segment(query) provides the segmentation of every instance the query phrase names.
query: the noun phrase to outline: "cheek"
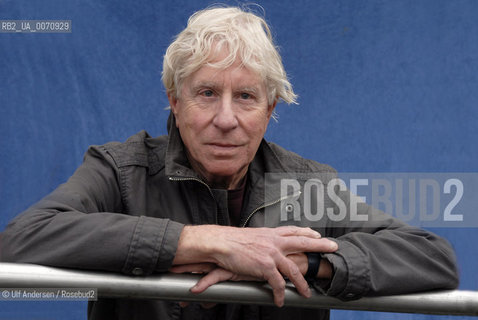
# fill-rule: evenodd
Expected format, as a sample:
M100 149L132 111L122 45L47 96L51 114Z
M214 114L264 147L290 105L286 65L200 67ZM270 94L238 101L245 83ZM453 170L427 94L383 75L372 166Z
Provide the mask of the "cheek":
M207 140L214 133L212 133L208 124L208 120L202 115L196 112L196 113L183 114L182 122L179 128L182 137L184 142L191 151L199 150L199 146L201 145L201 141Z
M258 116L257 114L249 120L249 131L254 132L255 136L259 135L262 137L264 134L267 128L269 120L269 118L266 113L261 112Z
M175 116L176 120L176 125L179 129L179 127L190 126L191 118L193 118L194 109L194 105L188 97L185 97L178 100L174 107L173 112Z
M250 148L249 152L256 152L264 135L266 131L268 122L266 120L263 115L259 122L257 117L251 121L248 122L246 127L244 127L246 131L249 138L250 144L249 148Z
M189 134L189 131L194 129L195 123L195 118L194 114L191 109L184 105L182 105L177 109L176 116L176 124L179 129L183 131L187 131Z

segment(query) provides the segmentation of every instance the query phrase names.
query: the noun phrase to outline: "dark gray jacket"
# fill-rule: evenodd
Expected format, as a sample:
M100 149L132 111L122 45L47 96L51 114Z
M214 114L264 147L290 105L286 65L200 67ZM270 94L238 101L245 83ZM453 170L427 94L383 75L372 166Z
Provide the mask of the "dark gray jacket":
M180 233L184 224L229 224L225 191L211 189L199 179L189 166L179 134L172 123L169 135L151 139L146 132L137 133L124 143L116 142L90 147L82 164L68 181L11 222L2 235L1 261L36 263L50 266L109 271L138 276L167 271L171 267ZM312 226L324 236L332 238L340 245L336 253L323 255L334 266L334 278L326 285L327 294L343 299L352 299L367 295L393 294L436 289L451 289L456 287L458 282L454 253L447 241L429 232L405 224L365 205L360 205L360 213L383 218L365 222L331 221L325 218ZM152 300L101 299L89 304L89 319L255 319L328 318L328 311L287 308L229 305L220 305L210 310L204 310L196 303L182 310L177 303ZM281 209L280 195L275 187L266 188L265 173L299 173L306 177L317 173L328 178L335 176L334 170L327 166L305 159L274 144L263 141L249 169L246 192L241 221L243 227L275 226L292 223L306 226L308 221L281 221L275 217ZM340 195L347 204L349 195L344 193Z

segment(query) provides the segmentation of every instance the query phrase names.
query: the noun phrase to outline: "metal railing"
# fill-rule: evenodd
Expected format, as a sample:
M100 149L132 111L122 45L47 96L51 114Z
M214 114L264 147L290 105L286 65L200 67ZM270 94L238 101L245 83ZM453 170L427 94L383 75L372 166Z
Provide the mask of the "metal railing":
M227 282L216 284L200 294L192 294L189 290L200 277L196 275L174 274L162 274L145 277L133 277L119 274L65 269L26 264L0 263L0 288L97 288L98 297L116 297L140 299L155 299L187 301L273 305L273 300L271 291L267 284L252 282ZM366 297L352 301L345 301L315 293L308 299L302 297L291 287L286 289L285 306L315 308L361 310L409 313L460 315L478 316L478 292L472 291L444 291L390 296L372 297Z

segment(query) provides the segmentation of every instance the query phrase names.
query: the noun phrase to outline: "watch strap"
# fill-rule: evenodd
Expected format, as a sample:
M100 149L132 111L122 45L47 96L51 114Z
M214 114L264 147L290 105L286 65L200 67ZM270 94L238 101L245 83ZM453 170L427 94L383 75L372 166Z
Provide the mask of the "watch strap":
M306 273L304 277L305 277L306 280L315 279L317 276L319 270L321 258L321 254L320 253L312 252L308 252L306 253L308 260L308 268Z

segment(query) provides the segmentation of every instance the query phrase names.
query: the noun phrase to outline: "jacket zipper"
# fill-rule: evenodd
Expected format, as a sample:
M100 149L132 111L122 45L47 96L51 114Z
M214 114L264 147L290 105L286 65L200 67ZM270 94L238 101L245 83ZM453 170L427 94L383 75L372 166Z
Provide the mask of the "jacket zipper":
M263 204L252 211L241 226L242 228L246 228L245 227L249 221L256 212L269 206L275 205L276 204L290 197L295 197L300 195L302 191L298 191L298 194L284 196L277 199L271 202ZM207 184L203 181L197 178L192 177L182 178L173 177L169 177L170 182L171 181L196 181L206 186L212 198L214 199L214 196L211 189L208 184ZM215 220L215 224L218 224L218 219L216 213Z
M271 202L263 204L252 211L241 226L243 228L245 228L247 224L254 214L260 210L266 208L266 207L274 205L286 199L291 197L295 197L300 196L301 192L302 191L298 191L298 193L293 195L289 195L281 197Z
M210 194L213 199L214 199L214 196L211 189L208 184L207 184L203 181L197 178L191 177L183 178L173 177L169 177L169 180L172 181L196 181L202 184L206 187ZM215 218L215 224L218 224L218 218L216 213Z

